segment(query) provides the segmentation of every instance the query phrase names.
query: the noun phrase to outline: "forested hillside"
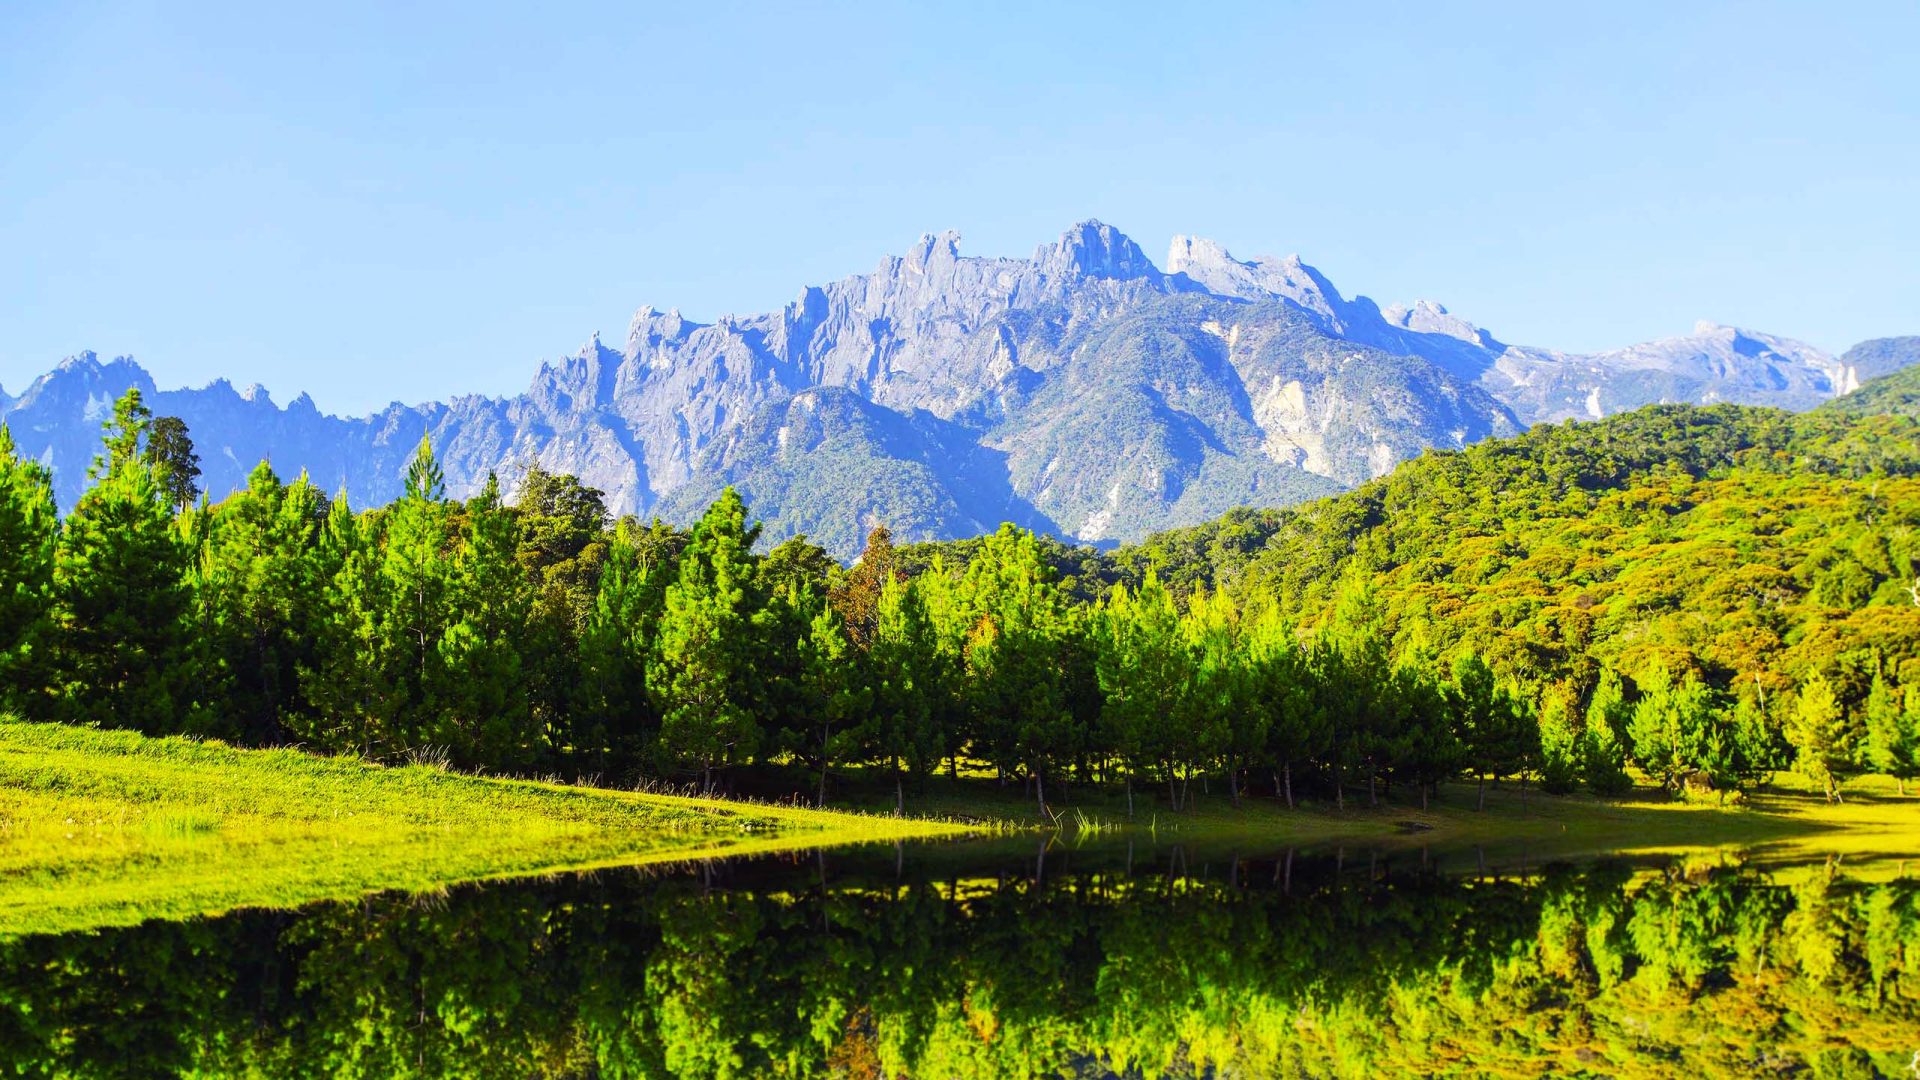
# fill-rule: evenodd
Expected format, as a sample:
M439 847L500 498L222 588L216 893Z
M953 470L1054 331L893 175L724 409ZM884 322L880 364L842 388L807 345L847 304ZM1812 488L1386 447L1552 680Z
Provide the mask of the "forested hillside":
M184 429L129 394L117 404L87 493L59 520L46 469L0 445L0 705L31 716L398 757L429 755L479 767L687 779L715 788L749 775L826 799L837 776L862 766L895 778L898 798L936 770L1022 779L1042 810L1060 782L1151 790L1177 810L1216 778L1227 795L1376 800L1396 788L1424 801L1455 779L1622 791L1634 764L1678 794L1737 790L1793 766L1837 797L1837 778L1858 769L1920 775L1920 421L1905 416L1671 405L1426 455L1359 489L1290 511L1242 512L1108 555L1039 538L1011 524L976 540L895 550L882 527L851 569L800 537L765 550L748 506L725 488L691 530L608 516L602 494L571 477L528 470L509 506L495 477L472 500L449 501L432 445L419 445L398 502L362 512L261 464L242 493L193 508L193 453Z
M1601 663L1635 670L1659 660L1757 694L1822 668L1862 695L1873 676L1873 655L1913 657L1920 626L1910 590L1920 554L1920 425L1905 417L1795 416L1765 409L1656 407L1600 422L1539 427L1522 436L1451 453L1431 453L1353 492L1288 511L1233 514L1207 526L1160 536L1113 557L1122 577L1153 569L1180 587L1217 583L1243 597L1268 595L1304 627L1325 617L1343 583L1369 584L1396 634L1419 632L1485 652L1499 669L1531 682L1590 681Z

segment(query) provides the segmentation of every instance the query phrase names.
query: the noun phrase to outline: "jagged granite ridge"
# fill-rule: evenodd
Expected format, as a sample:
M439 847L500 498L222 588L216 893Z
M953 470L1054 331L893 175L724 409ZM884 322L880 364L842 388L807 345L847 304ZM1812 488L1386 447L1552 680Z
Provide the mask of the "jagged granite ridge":
M1212 240L1176 237L1163 271L1120 231L1089 220L1023 259L962 256L957 233L930 235L868 272L806 289L779 311L701 322L643 306L617 349L594 337L574 355L541 366L526 392L509 398L465 396L348 419L321 414L305 394L281 409L258 387L239 392L223 379L201 389L160 391L132 360L76 355L0 406L22 450L52 464L63 506L77 498L111 399L137 385L157 412L185 418L203 456L204 484L216 498L238 486L261 457L289 475L301 470L362 506L397 497L405 464L423 433L433 437L454 495L472 492L492 470L510 487L529 462L576 474L605 491L614 510L689 519L725 483L737 484L768 523L768 540L807 531L843 558L855 554L867 523L885 520L903 540L964 535L1009 519L1086 541L1115 542L1210 518L1234 505L1284 505L1376 477L1426 447L1455 447L1542 421L1609 414L1653 401L1737 401L1805 408L1854 386L1887 357L1834 358L1793 340L1705 324L1693 334L1586 357L1506 344L1432 301L1382 309L1364 295L1349 299L1298 256L1241 261Z

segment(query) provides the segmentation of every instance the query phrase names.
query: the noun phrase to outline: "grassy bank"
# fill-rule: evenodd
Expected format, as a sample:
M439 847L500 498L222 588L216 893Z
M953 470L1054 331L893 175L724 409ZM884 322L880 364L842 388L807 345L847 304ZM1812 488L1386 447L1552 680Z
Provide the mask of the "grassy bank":
M893 818L891 782L847 776L835 795L852 813L467 776L428 766L388 768L287 750L253 751L180 739L148 739L132 733L0 720L0 935L90 928L254 906L288 906L388 889L426 890L461 881L766 852L825 844L955 836L971 830L955 820L1002 828L1034 828L1037 814L1020 787L975 778L937 779L908 799L909 819ZM1292 810L1263 797L1234 806L1223 794L1201 795L1178 814L1140 792L1131 819L1121 792L1075 786L1054 792L1058 840L1147 839L1152 843L1223 844L1246 849L1415 846L1475 853L1472 857L1719 852L1794 860L1836 855L1862 859L1920 854L1920 797L1897 795L1890 779L1866 776L1848 784L1845 803L1831 806L1789 778L1733 807L1673 802L1649 787L1621 800L1522 792L1510 785L1489 792L1485 811L1476 810L1471 785L1449 785L1427 809L1392 797L1373 808L1353 798L1344 809L1312 801Z
M1485 810L1476 810L1475 788L1469 782L1443 785L1441 798L1424 808L1396 792L1372 808L1355 792L1342 810L1327 802L1304 800L1291 810L1270 797L1248 797L1236 808L1222 791L1204 797L1196 783L1192 808L1173 813L1163 798L1137 791L1132 817L1121 791L1077 786L1054 790L1050 808L1065 835L1142 836L1173 842L1228 841L1260 846L1430 846L1507 851L1522 848L1547 855L1652 854L1713 850L1802 859L1829 855L1920 858L1920 795L1900 795L1892 778L1866 775L1849 781L1841 804L1830 804L1795 777L1783 774L1767 787L1731 804L1677 801L1647 783L1622 798L1601 799L1586 795L1554 796L1508 784L1488 790ZM908 800L908 811L945 818L1031 824L1037 820L1036 806L1017 783L1002 788L989 780L941 777ZM845 805L874 810L891 806L891 788L855 780L840 787Z
M834 843L946 836L968 831L948 823L466 776L427 766L384 768L345 758L323 758L291 750L244 750L181 739L149 739L133 733L0 720L0 935L128 924L152 917L180 917L250 906L286 906L386 889L423 890L453 882L603 866L640 864Z

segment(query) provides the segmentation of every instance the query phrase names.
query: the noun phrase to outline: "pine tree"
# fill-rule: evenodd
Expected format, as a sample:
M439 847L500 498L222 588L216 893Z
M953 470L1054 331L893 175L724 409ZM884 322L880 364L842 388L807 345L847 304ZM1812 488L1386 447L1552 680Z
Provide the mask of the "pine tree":
M1844 713L1832 688L1820 672L1814 671L1802 684L1796 705L1788 723L1787 736L1796 752L1795 769L1822 789L1828 803L1842 801L1836 770L1848 757L1844 743Z
M41 716L49 705L41 691L48 677L45 671L48 623L52 603L56 546L59 529L49 469L37 462L18 458L9 428L0 423L0 711L12 709L29 716Z
M1461 739L1470 769L1478 776L1477 809L1484 809L1485 782L1518 772L1538 749L1538 726L1520 699L1499 681L1483 660L1475 653L1464 653L1456 659L1447 695L1450 709L1461 730Z
M312 560L320 537L321 496L304 474L292 485L283 485L265 461L253 470L247 487L216 507L189 512L189 531L197 537L199 550L193 575L197 648L199 652L205 730L239 742L274 742L310 723L292 719L294 713L309 709L298 672L302 665L311 665L323 582Z
M434 711L430 741L448 748L458 760L510 767L527 767L539 762L548 749L546 733L533 731L522 658L527 614L534 600L531 580L516 558L519 540L516 517L502 505L497 478L490 473L482 491L467 507L465 526L447 585L447 625L436 644L437 658L433 671L441 684L432 688Z
M1876 672L1864 709L1866 729L1862 757L1868 767L1895 777L1901 795L1905 795L1905 781L1914 775L1916 747L1913 743L1913 732L1909 726L1908 710L1903 707L1902 696L1881 670ZM1915 696L1909 691L1908 699Z
M344 490L334 497L314 552L318 596L317 631L311 659L300 674L311 712L294 717L294 736L328 750L351 750L370 758L400 745L396 730L404 702L400 671L411 652L390 630L388 620L393 611L383 570L383 554L376 524L355 518Z
M1309 658L1291 628L1271 604L1249 622L1246 639L1255 706L1266 713L1267 760L1276 772L1274 779L1275 793L1294 809L1293 775L1295 766L1315 758L1320 753L1324 731L1316 704Z
M1175 603L1151 571L1137 592L1129 592L1124 585L1115 586L1103 607L1099 621L1097 674L1104 702L1098 725L1102 744L1116 757L1133 816L1133 782L1158 766L1166 771L1170 789L1173 783L1171 726L1187 712L1185 702L1193 676L1193 664ZM1179 808L1176 789L1173 808Z
M1900 736L1895 743L1893 774L1901 781L1903 790L1905 782L1920 777L1920 685L1908 685L1904 693L1904 706L1901 712Z
M81 497L60 533L54 576L55 663L65 717L160 734L186 730L192 704L188 613L191 600L187 579L192 552L173 521L166 499L150 468L137 454L148 416L136 388L120 399L106 426L105 451L90 471L91 486Z
M1336 806L1343 808L1346 783L1357 772L1367 777L1370 803L1376 799L1376 779L1384 760L1394 752L1399 717L1390 699L1392 663L1391 644L1383 632L1367 579L1356 571L1338 585L1330 621L1316 636L1313 652L1317 703L1326 721L1325 760L1332 769Z
M1182 631L1193 666L1187 713L1183 725L1187 743L1182 752L1192 767L1209 771L1217 764L1224 764L1230 799L1238 806L1241 767L1265 745L1267 714L1250 706L1251 683L1240 640L1239 614L1231 598L1223 592L1197 592L1190 597L1188 610L1182 621Z
M1717 726L1711 690L1691 671L1677 685L1664 663L1656 662L1639 681L1641 692L1628 726L1635 757L1643 769L1659 778L1669 792L1680 793L1684 776L1696 770L1704 770L1718 782L1732 773L1727 757L1731 744Z
M944 745L941 702L952 698L947 661L942 657L937 631L919 585L894 576L884 584L876 608L875 633L868 652L868 666L873 690L872 719L866 733L871 758L888 764L894 776L897 813L904 813L904 776L925 777L939 760Z
M1584 720L1575 709L1571 692L1567 687L1553 686L1544 694L1539 712L1539 736L1541 752L1541 787L1549 793L1564 794L1573 791L1577 786L1581 775L1585 728Z
M681 558L678 578L666 591L653 664L649 667L647 684L661 715L661 748L671 759L698 764L705 790L712 790L713 768L746 761L758 746L755 619L763 608L755 594L751 547L760 529L746 523L746 508L733 488L727 488L702 518Z
M656 519L647 530L624 521L614 534L589 613L579 637L580 681L575 698L573 743L599 767L632 768L658 741L658 715L647 689L647 665L653 653L668 584L678 579L681 536Z
M825 806L829 769L850 759L864 740L861 720L872 722L872 687L863 652L854 645L837 609L815 599L792 582L790 605L797 612L813 611L804 636L798 643L799 681L808 722L800 753L817 769L816 805Z
M442 705L436 695L447 686L440 644L455 618L449 604L453 567L454 530L443 481L429 442L424 437L406 473L403 497L386 512L373 599L382 608L373 622L380 636L370 660L391 689L390 714L380 720L390 752L411 752L424 748L442 735Z
M403 500L416 502L439 503L446 498L444 474L432 449L429 436L424 434L404 475Z
M1582 771L1589 788L1597 795L1619 795L1632 789L1633 781L1626 768L1626 747L1621 737L1632 711L1626 699L1623 681L1613 669L1604 667L1587 707L1581 750Z
M971 561L962 584L963 604L973 615L966 651L974 729L990 761L1005 773L1023 766L1034 785L1034 793L1042 816L1048 816L1045 781L1055 763L1073 758L1078 752L1083 718L1077 711L1068 653L1076 648L1075 631L1054 576L1031 533L1006 523L987 537Z
M183 420L172 415L153 418L147 433L145 457L154 470L157 481L175 512L183 512L191 506L200 493L196 482L201 474L200 461Z

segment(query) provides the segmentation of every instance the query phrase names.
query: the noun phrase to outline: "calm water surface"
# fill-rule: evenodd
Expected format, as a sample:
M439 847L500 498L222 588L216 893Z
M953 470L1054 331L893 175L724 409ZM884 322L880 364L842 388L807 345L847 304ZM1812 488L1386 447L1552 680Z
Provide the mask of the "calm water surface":
M1728 860L1546 863L1421 852L1209 850L1123 842L1076 848L1021 842L849 850L640 873L624 871L106 931L0 940L0 1061L13 1075L156 1076L1218 1076L1920 1076L1920 865L1755 867Z

